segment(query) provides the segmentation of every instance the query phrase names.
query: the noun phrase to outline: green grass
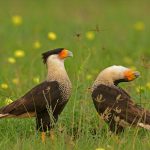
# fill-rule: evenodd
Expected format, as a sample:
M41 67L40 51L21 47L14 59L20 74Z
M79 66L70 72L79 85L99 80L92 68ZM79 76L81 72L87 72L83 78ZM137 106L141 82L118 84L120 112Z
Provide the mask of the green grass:
M34 119L4 119L0 120L0 149L22 150L42 149L67 150L73 149L82 150L94 150L97 148L103 148L106 150L125 150L129 149L140 150L145 150L150 149L150 132L142 129L126 129L125 133L118 136L110 135L107 125L103 121L99 119L88 91L99 72L104 68L111 65L123 65L129 67L136 67L141 73L142 77L130 83L121 84L131 95L137 103L141 103L143 107L150 109L149 101L150 97L150 89L145 86L150 80L150 44L149 40L150 30L149 10L150 3L148 0L116 1L93 1L87 0L81 1L77 0L73 2L69 1L45 1L41 0L33 1L25 0L27 1L0 1L0 71L0 84L5 83L9 84L7 90L0 88L0 105L4 105L5 99L9 97L14 100L18 98L31 88L37 84L33 80L34 77L39 77L41 82L45 79L46 73L46 69L41 60L41 53L47 50L59 47L65 47L74 53L74 58L66 60L65 65L73 86L72 96L60 117L54 131L55 138L52 142L48 136L45 144L41 143L40 134L35 132L35 123ZM16 58L16 64L11 64L7 62L8 57L14 57L14 50L21 49L25 51L25 57L21 58ZM15 15L20 15L23 19L22 25L17 27L12 24L11 17ZM93 31L96 37L92 40L88 40L85 35L88 31L95 30L97 24L100 28L100 32ZM133 27L136 22L143 22L145 26L145 30L138 31ZM46 37L51 30L57 34L57 39L53 42ZM41 48L37 49L33 48L33 43L38 39L41 44ZM136 93L136 88L143 85L144 91L140 93ZM18 85L13 84L11 80L18 77L20 81ZM80 37L75 36L80 32Z

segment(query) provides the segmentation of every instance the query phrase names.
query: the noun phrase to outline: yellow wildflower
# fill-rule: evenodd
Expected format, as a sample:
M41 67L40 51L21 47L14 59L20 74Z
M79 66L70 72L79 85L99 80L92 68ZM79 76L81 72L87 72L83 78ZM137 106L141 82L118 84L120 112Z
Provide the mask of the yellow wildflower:
M12 78L12 83L17 84L15 85L19 84L19 79L18 78L14 78L13 80Z
M33 46L36 50L37 49L41 48L41 43L39 41L35 41L33 44Z
M4 83L2 83L1 86L2 89L8 89L8 84Z
M86 38L89 40L93 40L95 37L95 35L93 31L88 31L86 34Z
M143 31L145 29L145 25L144 22L140 21L138 23L137 21L134 25L134 29L138 31Z
M34 81L37 85L40 81L39 77L34 77L33 79L33 83Z
M138 86L137 88L136 86L136 92L139 93L143 93L145 90L146 89L142 86Z
M5 105L7 105L13 102L10 98L6 98L5 101Z
M16 58L17 57L20 58L25 56L25 52L22 50L16 50L14 54Z
M97 148L94 150L106 150L103 148Z
M18 15L14 15L16 16L12 16L12 23L16 26L20 26L22 23L22 17Z
M12 57L9 57L7 61L12 64L16 63L16 59Z
M48 35L48 39L51 40L56 40L57 36L56 33L52 32L49 32Z
M91 80L92 79L92 75L90 74L89 73L86 77L87 80Z
M150 89L150 82L147 82L146 85L146 87Z

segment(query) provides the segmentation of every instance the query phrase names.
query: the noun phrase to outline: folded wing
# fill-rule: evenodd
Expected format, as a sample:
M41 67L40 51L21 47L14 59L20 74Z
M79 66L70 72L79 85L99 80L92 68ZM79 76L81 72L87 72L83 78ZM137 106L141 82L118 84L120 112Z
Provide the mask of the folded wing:
M101 84L96 88L95 88L92 94L92 96L94 103L95 107L97 111L109 125L110 129L113 131L117 132L121 132L124 128L125 126L130 125L140 126L142 127L145 125L150 124L150 112L137 105L132 101L130 96L122 89L115 86L110 87L102 84Z

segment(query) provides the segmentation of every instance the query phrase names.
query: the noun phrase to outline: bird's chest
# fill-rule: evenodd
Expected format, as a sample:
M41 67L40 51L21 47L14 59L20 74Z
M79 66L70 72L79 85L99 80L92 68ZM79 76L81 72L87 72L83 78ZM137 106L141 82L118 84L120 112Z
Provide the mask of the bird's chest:
M71 84L69 81L65 81L67 82L62 83L59 85L60 91L61 96L63 101L67 101L70 97L71 93L71 87L72 89Z

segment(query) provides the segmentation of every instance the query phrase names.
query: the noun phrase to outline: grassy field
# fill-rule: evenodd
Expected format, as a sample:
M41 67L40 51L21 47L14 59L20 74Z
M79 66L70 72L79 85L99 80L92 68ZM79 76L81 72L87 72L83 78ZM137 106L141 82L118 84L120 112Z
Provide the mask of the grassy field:
M137 103L141 104L145 108L150 109L150 58L150 44L149 40L150 34L150 21L149 17L150 11L149 7L150 5L150 0L114 1L109 0L105 1L98 0L92 1L88 0L78 1L60 1L24 0L15 0L13 1L10 0L6 1L0 1L0 92L0 106L4 105L10 101L18 98L23 95L26 91L45 79L46 73L46 68L43 64L41 58L41 53L54 48L64 47L70 50L74 53L74 57L65 62L66 68L73 85L72 95L68 103L60 117L58 122L54 130L54 138L53 142L48 136L45 144L41 143L40 134L35 131L35 119L4 119L0 120L0 150L30 150L39 149L68 150L72 149L79 150L95 150L99 148L99 150L146 150L150 149L150 132L142 129L134 129L130 128L126 129L124 133L118 136L110 135L107 125L101 120L97 114L90 96L89 88L92 84L99 72L105 67L113 65L121 65L134 68L141 72L141 78L130 83L126 83L119 85L128 91Z

